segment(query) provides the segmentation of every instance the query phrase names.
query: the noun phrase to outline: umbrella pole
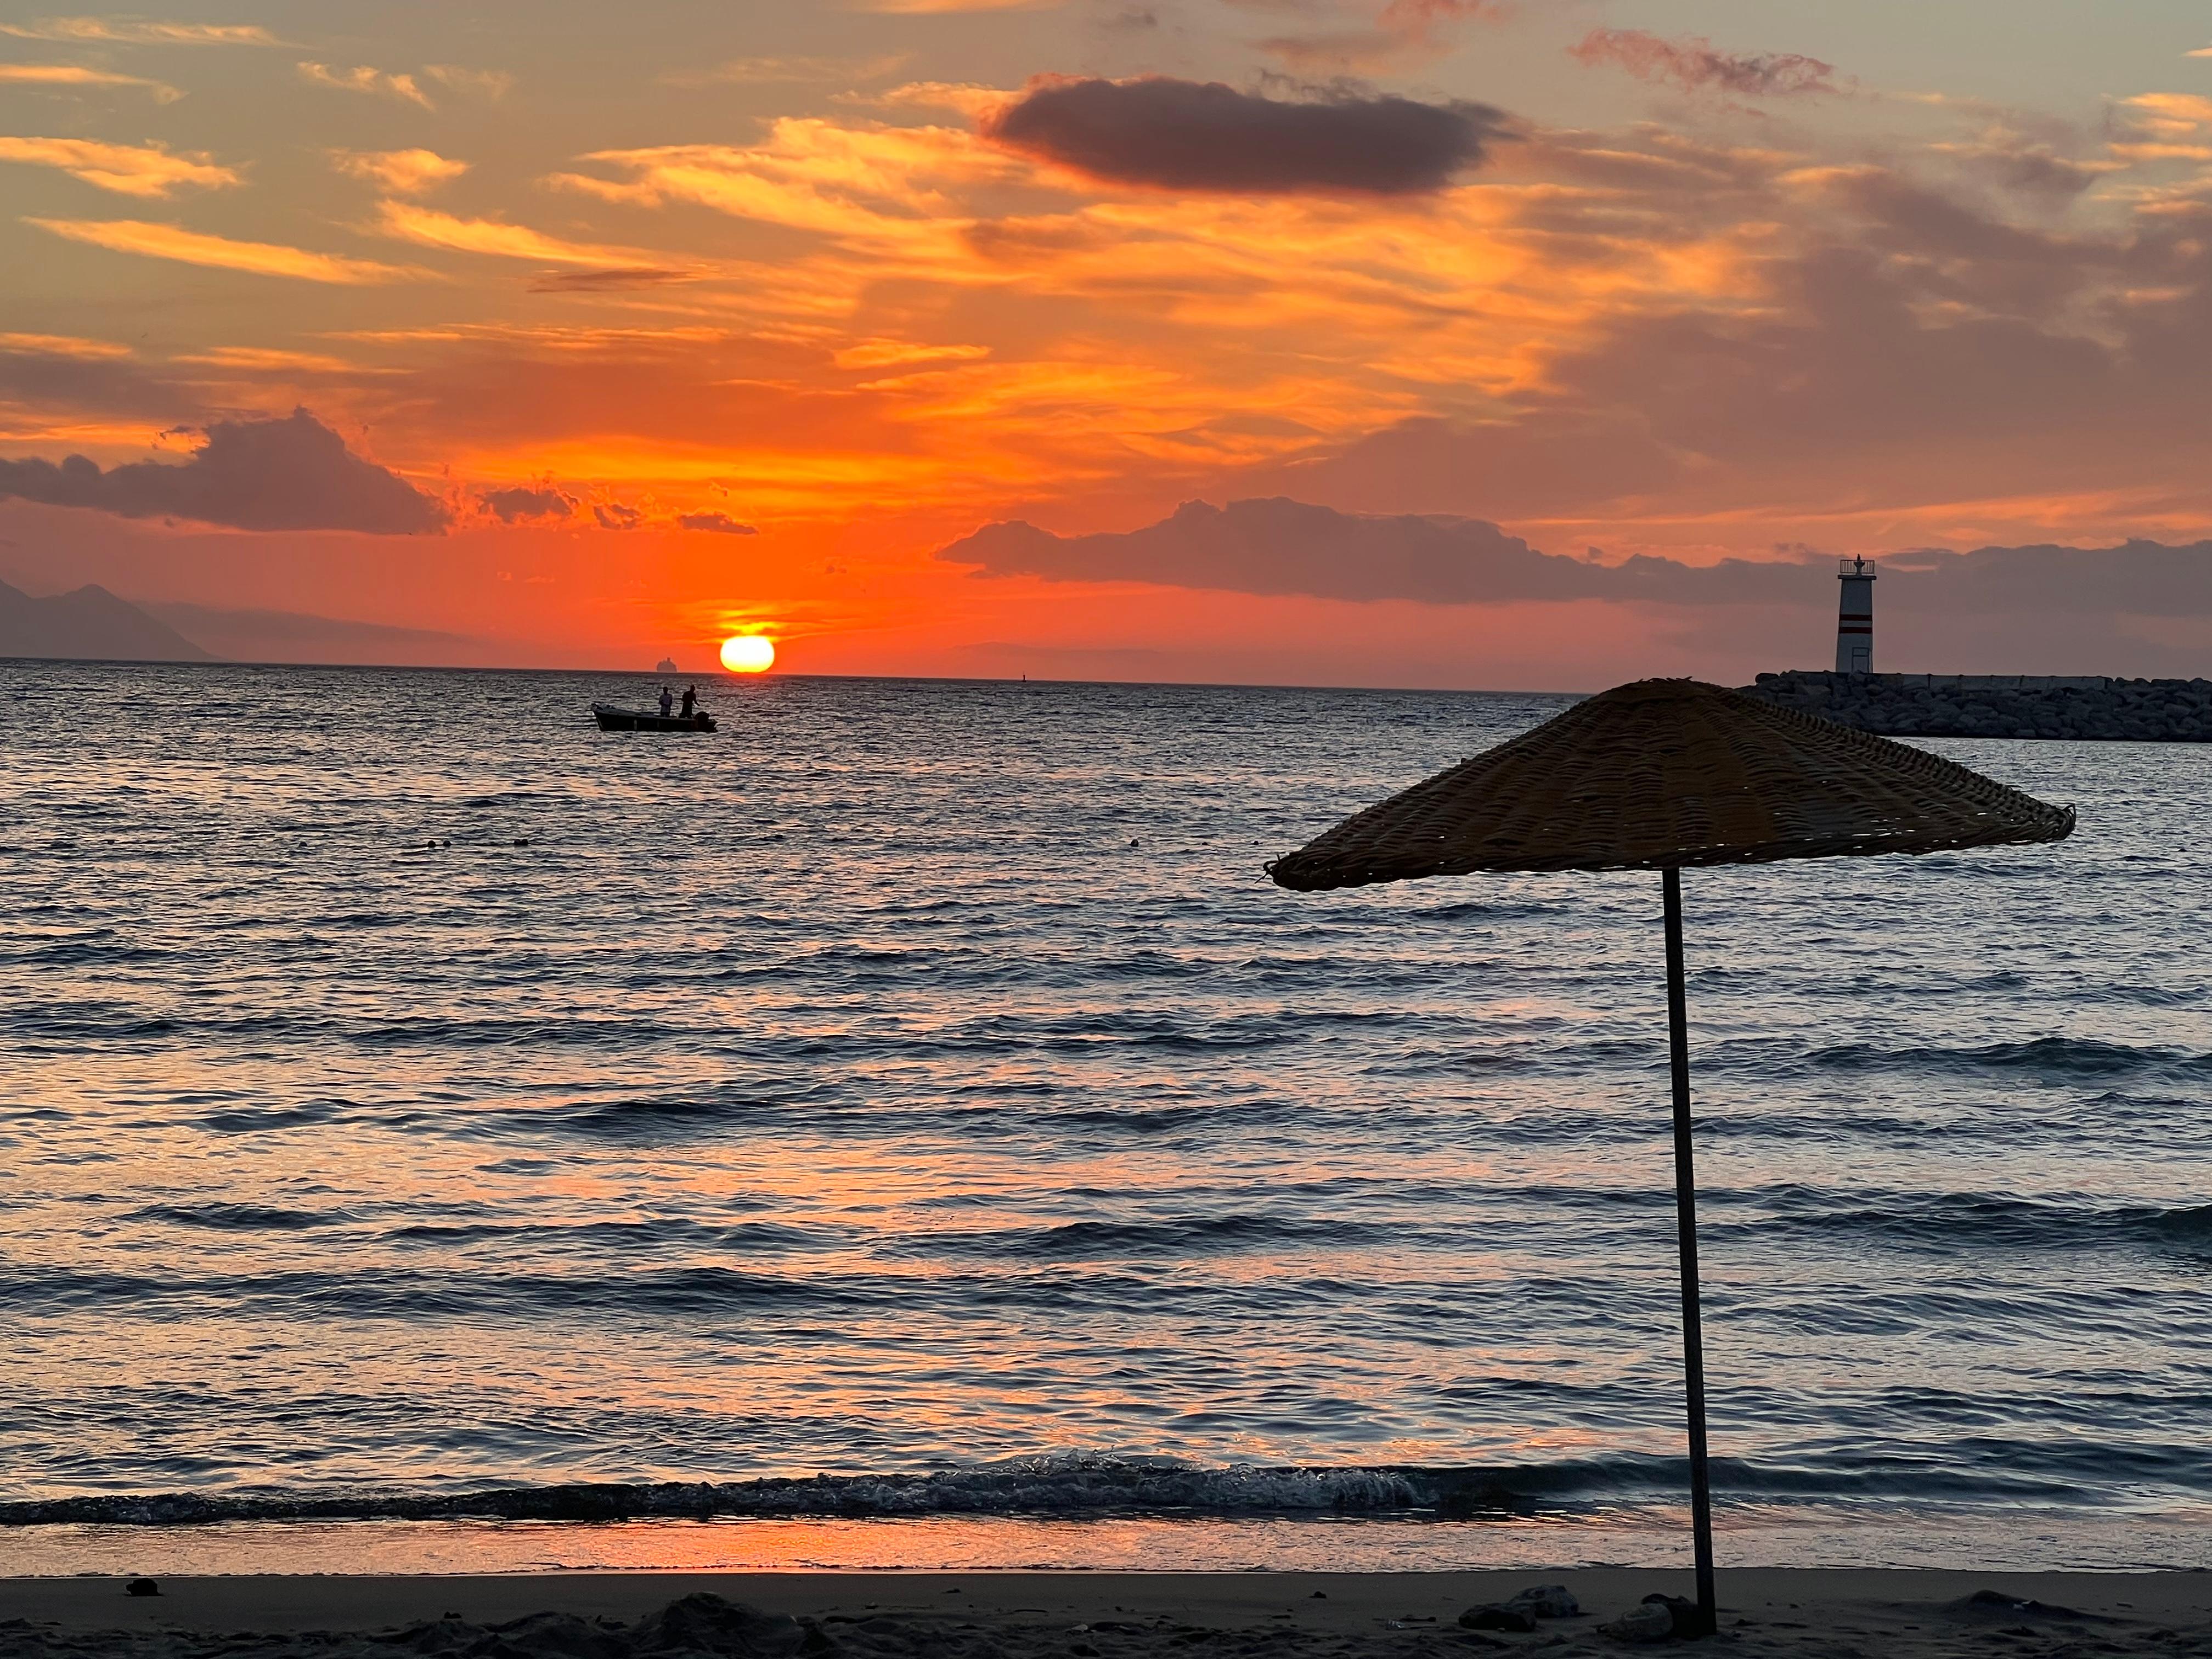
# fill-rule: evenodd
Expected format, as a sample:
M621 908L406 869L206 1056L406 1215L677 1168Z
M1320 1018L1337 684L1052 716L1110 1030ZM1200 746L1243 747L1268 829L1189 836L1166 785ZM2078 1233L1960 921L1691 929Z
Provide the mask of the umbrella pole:
M1697 1599L1705 1632L1717 1630L1717 1617L1695 1212L1695 1195L1680 871L1671 866L1662 870L1678 1225L1683 1320L1683 1339Z

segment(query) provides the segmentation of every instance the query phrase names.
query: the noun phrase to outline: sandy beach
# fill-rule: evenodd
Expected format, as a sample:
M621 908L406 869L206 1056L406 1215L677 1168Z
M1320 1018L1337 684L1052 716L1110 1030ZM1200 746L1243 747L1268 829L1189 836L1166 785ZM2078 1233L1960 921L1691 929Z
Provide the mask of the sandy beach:
M350 1659L401 1654L605 1659L635 1654L993 1656L993 1659L1121 1659L1177 1651L1305 1656L1466 1654L1525 1649L1554 1654L1635 1650L1598 1628L1655 1592L1686 1593L1686 1575L1610 1568L1556 1572L1377 1574L988 1573L559 1574L464 1577L248 1577L163 1580L159 1596L131 1596L118 1579L0 1580L0 1651L13 1656L316 1654ZM1723 1572L1721 1644L1747 1655L1888 1656L2212 1654L2212 1572L2109 1574L1757 1569ZM1464 1629L1461 1613L1538 1584L1565 1585L1583 1610L1525 1633Z

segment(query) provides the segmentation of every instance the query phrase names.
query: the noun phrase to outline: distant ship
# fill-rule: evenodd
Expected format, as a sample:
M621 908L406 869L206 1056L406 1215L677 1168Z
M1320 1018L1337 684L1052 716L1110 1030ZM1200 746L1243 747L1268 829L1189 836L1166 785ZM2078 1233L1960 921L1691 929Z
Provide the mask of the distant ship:
M676 674L682 672L672 657L664 657L656 666L655 672L665 674Z

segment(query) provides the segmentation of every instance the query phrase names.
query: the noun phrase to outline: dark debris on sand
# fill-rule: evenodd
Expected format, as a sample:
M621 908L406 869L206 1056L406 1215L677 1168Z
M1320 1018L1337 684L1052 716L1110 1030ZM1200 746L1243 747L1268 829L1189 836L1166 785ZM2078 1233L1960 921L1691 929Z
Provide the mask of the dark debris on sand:
M634 1623L550 1612L484 1626L454 1616L382 1632L266 1635L177 1631L78 1631L18 1620L0 1622L0 1659L1468 1659L1468 1656L1527 1650L1549 1659L1620 1659L1630 1650L1586 1621L1526 1635L1387 1620L1368 1633L1281 1625L1224 1629L1161 1619L1075 1625L904 1613L793 1619L703 1593L688 1595ZM2136 1659L2140 1656L2212 1659L2212 1626L2182 1629L2089 1616L1990 1595L1961 1604L1913 1609L1891 1607L1859 1621L1802 1626L1724 1620L1718 1636L1668 1647L1729 1654L1741 1659Z

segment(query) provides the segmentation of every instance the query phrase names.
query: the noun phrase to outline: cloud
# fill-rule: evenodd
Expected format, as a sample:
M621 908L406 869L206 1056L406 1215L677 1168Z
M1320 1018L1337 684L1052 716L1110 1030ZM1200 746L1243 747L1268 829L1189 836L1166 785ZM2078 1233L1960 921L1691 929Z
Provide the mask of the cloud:
M707 70L674 72L662 77L666 84L699 87L714 84L819 83L875 80L896 72L910 56L901 52L862 58L817 57L758 57L735 58Z
M434 107L411 75L404 73L392 74L362 65L339 71L319 62L301 62L296 66L301 77L312 84L411 102L427 110Z
M1620 560L1547 554L1481 520L1440 515L1357 514L1279 498L1231 501L1224 509L1189 501L1168 518L1135 532L1059 538L1020 520L990 525L942 549L938 556L988 576L1031 575L1060 581L1133 582L1243 593L1457 605L1593 602L1677 607L1717 620L1728 610L1797 611L1808 619L1805 637L1817 644L1834 603L1832 562L1802 546L1777 547L1778 557L1698 563L1644 554ZM2146 642L2117 621L2212 618L2212 541L2173 546L2139 538L2116 546L1987 545L1964 553L1932 549L1881 556L1879 614L1885 637L1982 645L2021 636L2024 622L2105 618L2083 635L2097 652L2123 661ZM1747 641L1729 636L1727 649L1739 653ZM1723 621L1723 635L1751 624Z
M572 514L577 504L574 497L548 485L538 489L519 487L478 492L476 499L483 507L506 523L549 520L565 520Z
M0 64L0 83L64 88L82 87L108 87L143 88L161 103L173 102L184 95L179 88L156 80L73 65Z
M0 460L0 497L110 513L126 518L173 517L252 531L343 530L377 535L438 532L447 520L447 508L395 474L350 452L341 436L301 408L289 417L218 422L205 428L202 447L185 463L134 462L103 470L85 456L72 454L58 465L43 459Z
M75 221L27 217L25 221L58 235L116 251L204 266L343 285L368 285L425 278L432 274L416 267L404 267L310 252L278 245L236 241L186 230L173 225L130 221Z
M1506 119L1500 112L1479 104L1431 105L1390 94L1333 94L1293 102L1238 91L1221 84L1148 76L1133 80L1044 78L981 123L982 136L1000 146L1097 178L1172 190L1243 193L1407 195L1437 191L1485 157L1486 145L1505 135Z
M246 25L213 25L167 21L80 16L76 17L51 17L24 24L0 24L0 33L23 39L102 44L143 45L228 45L271 46L284 44L262 27Z
M1686 90L1714 89L1741 96L1767 96L1838 92L1833 66L1821 60L1796 53L1734 53L1722 51L1700 36L1669 40L1638 29L1597 28L1569 49L1569 54L1585 64L1613 64L1645 82L1672 82Z
M0 351L85 361L101 361L131 357L131 348L115 343L72 337L19 332L0 332Z
M916 362L975 361L990 357L993 349L985 345L950 343L933 345L884 338L871 338L835 351L832 361L841 368L871 369Z
M470 163L443 157L430 150L420 148L391 151L363 152L337 150L331 152L331 164L341 173L371 182L391 195L418 196L461 176L469 170Z
M208 189L237 185L244 181L235 170L214 164L211 157L202 152L172 153L158 143L138 148L81 139L0 137L0 161L54 167L85 182L112 191L144 198L164 198L181 187Z
M620 503L595 504L592 508L593 517L601 528L612 531L628 531L642 527L645 514L640 509Z
M476 70L449 64L431 64L425 67L424 73L439 84L451 90L483 97L495 101L505 96L513 88L515 77L507 71Z
M550 272L539 276L530 283L529 291L536 293L601 293L621 292L696 280L701 273L694 270L670 267L637 265Z
M1190 501L1168 518L1138 531L1061 538L1018 520L990 525L939 551L945 562L980 565L987 575L1035 575L1059 580L1135 581L1182 587L1362 601L1392 599L1446 604L1617 598L1691 597L1691 591L1765 600L1796 592L1802 571L1736 561L1716 570L1642 557L1615 567L1538 551L1488 521L1451 515L1363 515L1279 497L1232 501L1224 508Z
M218 345L198 353L178 356L174 362L255 373L302 373L349 375L380 372L336 356L282 349Z
M499 257L529 259L554 264L605 267L636 260L631 250L569 243L524 227L497 221L461 218L412 204L388 200L380 204L377 228L385 235L428 246Z
M738 521L718 512L679 514L677 522L684 530L740 536L751 536L758 533L755 526Z

